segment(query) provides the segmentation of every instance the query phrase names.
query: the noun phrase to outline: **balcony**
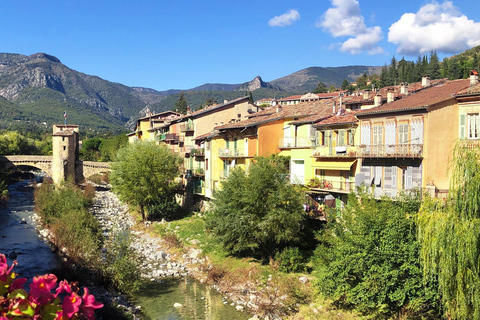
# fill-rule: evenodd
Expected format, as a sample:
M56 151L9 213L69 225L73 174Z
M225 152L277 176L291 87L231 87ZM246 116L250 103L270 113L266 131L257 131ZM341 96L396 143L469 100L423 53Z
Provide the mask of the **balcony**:
M159 141L165 141L166 139L167 134L165 133L157 135L158 142Z
M165 140L168 141L174 141L176 138L176 134L172 133L167 133L169 134L165 134Z
M308 187L315 190L319 190L332 192L343 193L349 193L355 191L355 182L350 180L348 181L342 178L336 177L327 176L324 178L311 179L307 184L307 188Z
M292 137L288 138L283 138L279 139L279 149L298 148L310 148L315 146L316 144L316 138L314 137Z
M242 151L238 149L221 148L220 150L219 148L219 157L222 158L240 158L249 157L245 155L244 155Z
M461 144L466 148L472 150L473 150L480 147L480 140L470 140L464 139L466 140L461 140Z
M205 149L203 148L192 148L191 152L189 153L193 156L198 157L204 157L205 155Z
M312 157L317 158L356 158L358 149L356 146L352 146L336 147L320 146L322 147L317 147L313 150L312 151Z
M193 123L187 123L180 126L180 131L183 132L192 132L194 131L194 127Z
M362 145L358 147L357 156L363 158L422 158L423 156L423 144L399 144L395 145Z

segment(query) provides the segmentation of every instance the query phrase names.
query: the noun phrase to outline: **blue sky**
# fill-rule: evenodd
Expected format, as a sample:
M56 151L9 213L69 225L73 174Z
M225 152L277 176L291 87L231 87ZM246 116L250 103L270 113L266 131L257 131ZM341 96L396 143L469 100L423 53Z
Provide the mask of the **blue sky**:
M429 1L312 0L298 1L269 0L255 1L142 1L62 0L36 1L0 0L0 52L17 53L28 55L43 52L56 56L67 66L78 71L130 86L142 86L158 90L191 88L206 83L240 83L248 81L259 75L267 82L311 66L379 65L388 64L394 54L397 59L415 60L418 54L437 50L441 58L455 54L480 43L480 0Z

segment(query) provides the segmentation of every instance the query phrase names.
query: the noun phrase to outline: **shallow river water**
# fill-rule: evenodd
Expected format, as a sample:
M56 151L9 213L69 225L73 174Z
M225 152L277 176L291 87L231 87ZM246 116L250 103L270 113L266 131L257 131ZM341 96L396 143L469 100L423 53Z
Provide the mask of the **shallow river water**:
M180 319L185 320L245 320L251 317L248 313L238 311L232 306L216 291L190 278L166 278L160 282L147 282L142 286L142 290L130 299L132 304L141 306L141 315L141 319L170 320ZM0 207L0 252L8 256L11 252L16 252L18 264L14 269L21 277L25 277L30 280L36 275L42 275L63 267L61 258L55 253L49 245L38 236L32 217L34 213L33 186L32 181L22 181L10 186L9 189L10 199L6 207ZM181 304L179 308L174 307L175 302ZM8 257L9 264L14 260Z

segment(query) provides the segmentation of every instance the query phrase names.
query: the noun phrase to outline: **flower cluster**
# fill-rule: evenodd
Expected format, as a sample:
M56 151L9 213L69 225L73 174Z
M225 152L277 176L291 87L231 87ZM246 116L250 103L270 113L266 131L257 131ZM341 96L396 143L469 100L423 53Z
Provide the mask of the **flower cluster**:
M52 274L34 277L28 293L24 288L27 278L16 278L16 274L12 270L17 261L14 261L10 267L8 266L6 256L0 253L0 320L15 319L54 320L77 319L85 319L90 320L94 319L94 310L100 308L104 305L96 301L94 296L90 294L86 286L83 290L83 296L79 295L79 289L75 282L71 284L66 281L60 281L57 286L57 277Z

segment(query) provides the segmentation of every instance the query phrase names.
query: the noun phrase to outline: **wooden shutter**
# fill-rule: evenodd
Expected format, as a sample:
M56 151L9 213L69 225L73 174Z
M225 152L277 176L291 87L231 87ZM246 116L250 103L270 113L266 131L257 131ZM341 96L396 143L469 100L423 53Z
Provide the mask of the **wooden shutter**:
M337 146L341 147L345 146L345 130L339 130L338 133L338 139Z
M354 130L352 129L350 130L348 130L348 145L353 146L354 144Z
M408 165L406 172L406 180L405 189L412 189L413 187L413 167L409 166Z
M465 139L466 135L466 114L461 114L460 117L459 134L460 139Z

